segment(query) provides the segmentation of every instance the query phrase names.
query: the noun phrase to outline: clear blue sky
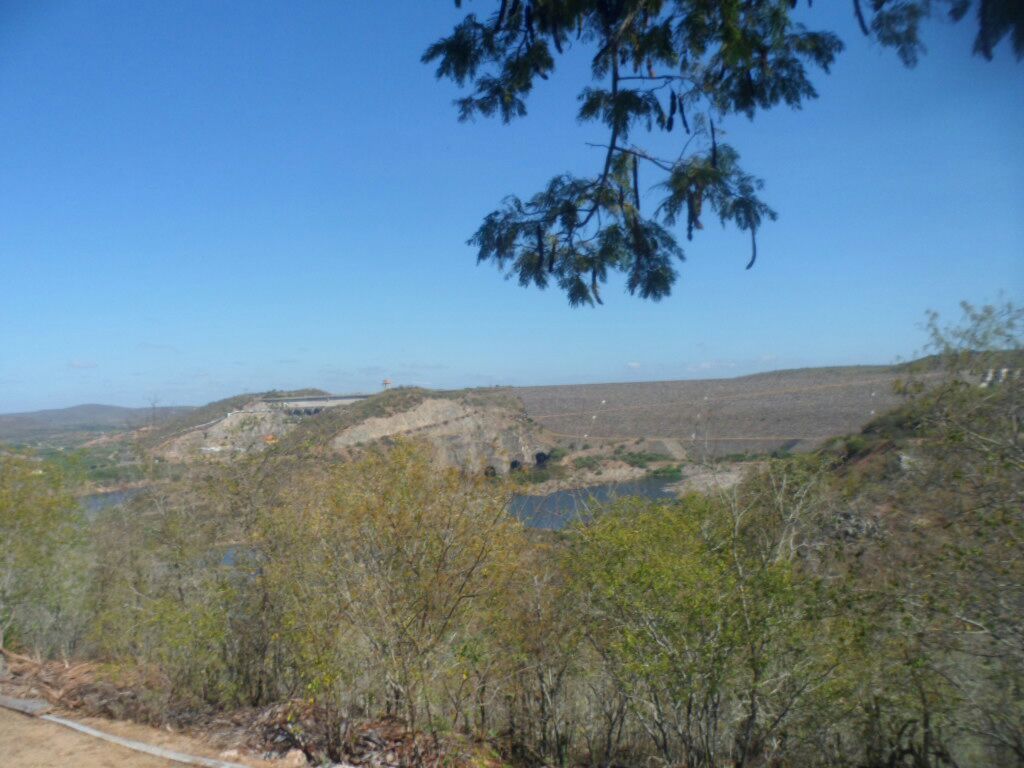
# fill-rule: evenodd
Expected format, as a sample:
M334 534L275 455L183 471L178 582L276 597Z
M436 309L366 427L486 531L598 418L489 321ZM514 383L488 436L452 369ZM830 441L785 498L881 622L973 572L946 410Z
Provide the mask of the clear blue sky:
M1004 44L991 64L970 55L971 25L930 24L929 53L914 71L858 35L847 2L816 4L807 19L838 30L849 45L831 76L817 76L821 98L798 113L782 109L725 126L747 169L766 179L766 197L781 216L761 233L758 266L746 273L747 237L712 225L690 244L673 297L647 304L610 284L604 308L570 310L562 293L521 289L475 259L465 240L505 193L532 194L556 171L592 172L601 160L585 143L603 138L599 128L577 126L574 115L588 56L577 50L531 98L529 118L507 127L493 120L459 125L450 102L457 92L418 62L421 51L459 18L448 0L217 2L0 1L0 412L98 402L128 405L198 403L248 390L316 386L339 392L376 389L381 379L441 387L723 376L781 367L894 361L922 348L922 316L929 307L953 317L959 300L1024 299L1024 72Z

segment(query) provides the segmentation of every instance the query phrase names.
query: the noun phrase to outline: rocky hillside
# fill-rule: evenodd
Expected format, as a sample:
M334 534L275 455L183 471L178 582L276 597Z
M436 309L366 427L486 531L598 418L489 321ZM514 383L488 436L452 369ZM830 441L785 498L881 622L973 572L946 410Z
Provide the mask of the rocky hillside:
M434 448L439 463L472 471L505 474L515 467L535 464L537 453L548 453L557 443L557 438L529 420L517 399L504 393L485 390L468 390L445 392L416 389L399 389L377 395L355 404L325 412L305 421L280 442L276 450L307 454L351 456L368 446L400 438L423 440Z
M421 439L434 447L439 464L480 472L505 474L515 466L536 464L536 454L550 452L558 440L528 419L519 400L506 394L490 391L441 392L403 388L317 411L284 407L265 395L240 396L215 403L189 414L187 418L152 431L146 438L156 455L168 461L185 461L207 458L224 459L271 449L280 456L350 458L365 448L399 438Z
M183 416L137 433L140 440L154 455L170 461L180 461L196 458L202 455L228 455L251 452L273 444L279 437L294 428L300 420L285 409L268 407L267 400L288 397L315 397L327 395L323 390L304 389L290 392L273 391L239 395L213 402L190 411Z
M351 457L367 447L400 438L421 439L434 446L440 464L503 475L515 468L537 466L537 455L556 452L568 472L592 471L595 483L624 469L647 470L669 462L692 462L711 458L754 456L776 451L811 450L834 436L855 432L900 401L892 385L904 372L895 367L863 366L782 371L729 379L443 391L401 388L329 408L311 410L280 408L282 395L316 397L320 391L239 396L214 403L147 431L146 440L158 455L170 461L233 456L271 449L286 456Z

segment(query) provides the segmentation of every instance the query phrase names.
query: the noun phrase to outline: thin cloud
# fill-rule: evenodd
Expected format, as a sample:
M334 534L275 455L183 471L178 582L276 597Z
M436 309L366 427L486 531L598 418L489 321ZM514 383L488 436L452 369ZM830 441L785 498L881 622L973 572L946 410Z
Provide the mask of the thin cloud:
M73 360L68 363L68 367L72 369L79 370L93 369L98 367L98 363L88 360Z

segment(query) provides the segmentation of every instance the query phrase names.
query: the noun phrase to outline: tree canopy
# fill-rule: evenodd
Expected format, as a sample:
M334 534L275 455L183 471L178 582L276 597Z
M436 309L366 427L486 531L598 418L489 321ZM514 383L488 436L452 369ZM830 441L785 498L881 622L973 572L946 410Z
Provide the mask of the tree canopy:
M758 229L777 214L761 197L762 181L743 169L737 149L717 139L722 121L734 113L749 116L781 104L796 108L817 95L810 75L816 70L827 72L844 45L835 32L810 29L795 17L797 0L500 0L486 16L468 12L451 33L426 49L422 61L436 64L437 78L450 79L469 92L456 101L460 120L498 116L506 123L527 115L526 101L537 78L547 79L571 46L585 47L591 57L592 82L578 92L580 122L598 122L608 130L601 167L591 176L557 175L540 191L525 200L513 195L487 216L469 242L478 248L478 262L491 262L523 286L559 286L573 305L602 303L601 288L612 272L624 273L629 293L657 301L671 293L684 252L672 228L684 223L688 241L704 226L707 212L751 235L748 269L756 262ZM864 33L895 49L906 66L913 66L924 49L920 34L921 21L940 12L960 21L975 7L979 27L974 52L991 59L995 45L1009 35L1017 59L1024 57L1024 2L1010 0L853 0L852 13ZM662 157L642 145L639 138L652 131L679 132L681 148L677 156ZM641 172L654 174L663 197L654 210L641 210Z

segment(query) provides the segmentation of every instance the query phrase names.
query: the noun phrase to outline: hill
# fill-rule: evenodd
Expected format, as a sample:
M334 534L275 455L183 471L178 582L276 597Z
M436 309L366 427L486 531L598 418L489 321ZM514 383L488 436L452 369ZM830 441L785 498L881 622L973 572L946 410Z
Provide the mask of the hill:
M764 453L779 450L807 450L832 437L857 431L876 416L901 402L892 385L913 366L929 375L928 359L898 366L855 366L785 370L734 378L440 391L406 388L376 395L353 407L333 408L306 417L275 415L255 404L276 399L327 396L323 390L272 391L237 395L199 407L133 408L93 405L0 416L0 441L27 442L50 440L81 442L101 434L137 429L142 444L153 449L176 439L181 445L172 454L219 446L250 449L258 438L282 439L290 451L328 445L338 433L365 419L393 416L408 409L422 408L423 399L444 399L479 405L486 401L520 413L565 445L643 439L674 458ZM435 422L421 415L408 424L379 424L364 437L371 441L395 433L412 433Z
M71 445L86 441L99 435L133 429L154 423L159 424L182 417L193 409L188 406L137 408L92 404L84 404L65 408L6 414L0 414L0 442L23 444L47 442Z
M883 365L788 370L724 379L439 391L405 387L367 397L335 398L328 407L296 407L302 398L322 399L329 396L317 390L248 394L221 400L140 432L144 445L170 462L218 457L222 459L272 449L275 456L350 458L369 446L405 437L430 442L441 464L504 474L517 469L532 470L522 477L533 484L554 481L577 484L625 480L660 471L671 477L679 473L678 462L717 458L742 458L776 452L811 450L833 437L855 432L902 401L894 386L905 369Z
M289 398L320 397L329 395L323 390L309 388L290 391L271 390L266 392L242 394L216 401L195 409L184 415L147 430L141 435L143 445L172 460L181 460L199 452L248 451L265 444L265 438L282 434L291 429L298 421L283 408L273 407L268 403Z
M515 388L511 390L523 403L529 417L558 436L577 441L643 439L660 442L671 455L705 456L763 453L778 450L809 450L830 437L857 431L876 416L901 402L893 387L902 369L886 366L857 366L785 370L727 379L693 380Z
M537 452L550 450L557 439L540 434L544 430L529 422L518 399L507 394L490 390L433 391L417 388L399 388L368 397L334 398L331 405L317 408L315 402L286 401L278 392L274 397L246 395L214 403L149 432L145 439L159 457L173 461L190 460L203 457L229 458L272 448L275 456L303 458L352 457L368 446L400 438L422 439L434 446L440 463L480 472L492 468L495 473L505 473L514 465L533 464Z

